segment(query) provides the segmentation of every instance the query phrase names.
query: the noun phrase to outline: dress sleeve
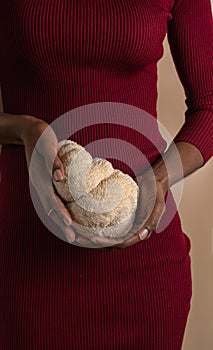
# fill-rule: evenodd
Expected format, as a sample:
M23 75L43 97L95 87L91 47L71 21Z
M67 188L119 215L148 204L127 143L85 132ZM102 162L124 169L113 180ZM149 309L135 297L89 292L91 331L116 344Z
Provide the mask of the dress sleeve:
M185 122L175 137L173 142L183 141L191 143L199 149L204 159L204 164L208 161L213 154L213 25L212 12L210 0L174 0L174 4L171 11L172 17L168 24L167 36L171 52L177 72L185 92L185 103L187 108L185 112Z

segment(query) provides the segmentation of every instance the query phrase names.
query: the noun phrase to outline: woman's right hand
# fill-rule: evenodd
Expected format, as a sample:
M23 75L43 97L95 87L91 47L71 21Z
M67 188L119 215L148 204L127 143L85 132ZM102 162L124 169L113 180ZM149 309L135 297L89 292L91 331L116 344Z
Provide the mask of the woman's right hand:
M60 228L70 243L75 240L75 233L71 227L72 221L70 214L57 194L54 189L52 182L53 176L56 181L63 181L64 172L63 165L57 154L58 148L58 140L52 128L47 123L40 119L39 119L30 116L25 118L20 136L23 142L25 149L25 154L31 182L37 193L46 213Z

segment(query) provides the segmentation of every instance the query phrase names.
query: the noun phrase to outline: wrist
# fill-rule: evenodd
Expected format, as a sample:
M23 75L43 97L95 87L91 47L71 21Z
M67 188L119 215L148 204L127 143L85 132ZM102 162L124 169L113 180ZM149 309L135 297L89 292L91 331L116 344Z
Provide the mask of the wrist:
M23 144L25 144L26 140L30 138L28 137L33 137L33 134L36 133L37 129L41 127L44 129L47 127L47 124L42 120L32 116L28 115L22 115L21 122L20 120L19 126L17 132L19 137Z
M161 184L163 188L165 193L167 192L170 186L169 182L169 178L166 166L162 157L161 157L152 165L152 169L156 180L157 181Z
M29 126L32 122L34 122L39 119L32 116L26 115L19 115L1 112L0 115L0 144L4 145L13 144L24 145L23 136L25 132L25 131Z

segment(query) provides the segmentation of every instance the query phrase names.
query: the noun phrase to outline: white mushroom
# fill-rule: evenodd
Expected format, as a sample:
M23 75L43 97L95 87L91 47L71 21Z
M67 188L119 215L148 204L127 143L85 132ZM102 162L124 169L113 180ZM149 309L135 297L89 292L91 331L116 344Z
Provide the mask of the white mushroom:
M70 211L73 221L73 227L78 233L87 238L101 237L108 238L120 238L126 236L133 224L138 201L139 189L137 184L129 175L125 174L118 169L114 169L109 161L101 158L93 158L83 147L72 141L66 140L59 143L59 149L58 154L64 166L65 174L65 178L64 182L57 182L53 180L54 185L57 191L66 203L66 207Z

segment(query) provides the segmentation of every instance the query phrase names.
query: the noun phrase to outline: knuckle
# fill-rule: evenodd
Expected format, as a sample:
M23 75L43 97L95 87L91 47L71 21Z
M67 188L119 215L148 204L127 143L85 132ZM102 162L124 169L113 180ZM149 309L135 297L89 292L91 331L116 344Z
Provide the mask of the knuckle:
M149 227L151 231L155 230L157 226L157 222L156 219L153 219L148 226Z

